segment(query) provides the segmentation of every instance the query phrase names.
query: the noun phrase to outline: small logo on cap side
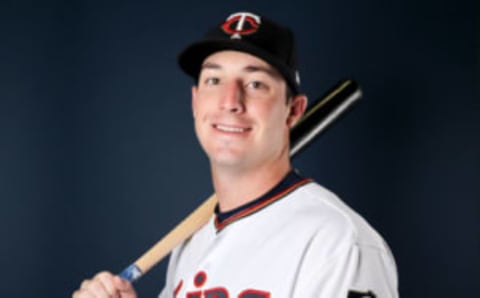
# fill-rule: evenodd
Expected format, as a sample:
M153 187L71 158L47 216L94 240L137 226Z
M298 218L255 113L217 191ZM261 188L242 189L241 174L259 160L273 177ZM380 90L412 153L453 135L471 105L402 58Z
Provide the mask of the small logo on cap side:
M300 73L297 71L299 70L295 71L295 81L297 85L300 85L301 82L300 77Z
M241 36L251 34L256 32L261 24L261 17L252 13L244 12L238 12L240 13L235 13L229 16L226 20L221 26L224 32L231 35L230 39L241 39Z

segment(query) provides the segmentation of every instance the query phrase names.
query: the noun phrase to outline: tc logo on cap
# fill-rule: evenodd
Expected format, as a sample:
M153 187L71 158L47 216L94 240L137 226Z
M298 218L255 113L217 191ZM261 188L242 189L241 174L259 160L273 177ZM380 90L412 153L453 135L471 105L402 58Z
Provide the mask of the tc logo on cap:
M256 32L261 24L261 17L252 13L244 12L240 12L230 15L226 20L221 26L224 32L231 35L230 39L241 39L241 36L251 34Z

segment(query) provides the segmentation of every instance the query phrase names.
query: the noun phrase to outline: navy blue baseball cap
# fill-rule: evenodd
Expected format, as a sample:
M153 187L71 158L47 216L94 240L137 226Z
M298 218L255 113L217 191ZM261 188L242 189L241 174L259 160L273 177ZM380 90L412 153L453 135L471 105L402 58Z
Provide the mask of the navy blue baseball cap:
M178 60L181 69L193 78L198 79L202 64L205 58L216 52L224 50L232 50L244 52L255 56L265 61L277 69L284 78L294 95L299 94L300 84L300 80L297 63L295 40L293 32L288 28L280 25L264 17L248 12L239 12L230 15L227 19L208 31L201 40L190 45L180 53Z

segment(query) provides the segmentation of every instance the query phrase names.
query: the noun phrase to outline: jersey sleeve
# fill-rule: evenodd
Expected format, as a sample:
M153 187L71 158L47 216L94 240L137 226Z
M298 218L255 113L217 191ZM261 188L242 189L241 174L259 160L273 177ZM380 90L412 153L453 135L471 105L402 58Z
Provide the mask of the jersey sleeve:
M159 298L168 298L166 287L164 287L160 293L158 297Z
M387 247L378 247L367 245L354 244L341 248L341 251L326 262L316 262L314 255L305 260L300 269L297 283L293 297L344 298L354 298L359 297L366 298L371 297L394 298L398 297L396 268L393 257Z
M165 281L165 284L158 297L159 298L172 298L172 296L174 292L173 279L174 271L176 263L176 260L178 256L178 249L180 248L176 247L172 252L169 257Z

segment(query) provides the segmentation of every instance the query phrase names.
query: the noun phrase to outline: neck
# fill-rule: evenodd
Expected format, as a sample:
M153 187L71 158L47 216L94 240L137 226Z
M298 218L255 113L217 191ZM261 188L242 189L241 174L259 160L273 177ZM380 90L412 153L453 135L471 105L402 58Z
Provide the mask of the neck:
M281 181L290 170L291 166L289 159L285 159L284 161L275 163L271 165L265 165L260 168L249 170L234 171L215 167L212 166L212 173L214 188L219 204L220 211L225 212L245 204L261 196Z

